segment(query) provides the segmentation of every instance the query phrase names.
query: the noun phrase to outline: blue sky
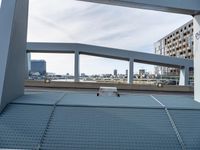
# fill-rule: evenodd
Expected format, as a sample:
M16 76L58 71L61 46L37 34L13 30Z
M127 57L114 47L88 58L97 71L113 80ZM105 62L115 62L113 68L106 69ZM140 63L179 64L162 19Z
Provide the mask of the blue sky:
M84 2L72 0L30 0L29 24L28 33L28 41L35 42L74 42L90 44L124 49L152 53L154 52L153 44L167 34L193 18L191 16L168 13L153 11L129 8ZM118 69L118 73L125 73L125 71L128 67L128 63L126 62L87 56L81 56L81 72L88 74L113 73L113 69ZM32 54L32 59L45 59L47 62L47 71L51 72L55 72L59 74L64 74L68 73L73 74L73 55L45 54ZM153 72L153 66L142 64L136 64L134 69L136 73L139 68L146 69L151 72Z

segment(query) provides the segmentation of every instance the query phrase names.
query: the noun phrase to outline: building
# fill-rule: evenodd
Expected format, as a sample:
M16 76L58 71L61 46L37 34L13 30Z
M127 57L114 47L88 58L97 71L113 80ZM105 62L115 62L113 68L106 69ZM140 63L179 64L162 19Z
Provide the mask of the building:
M127 77L128 75L128 69L126 69L125 74Z
M42 75L45 75L46 73L46 61L44 60L31 60L31 72L33 73L38 72Z
M191 20L185 24L169 34L158 41L154 44L155 50L155 54L169 56L182 58L187 59L193 59L193 21ZM156 66L155 69L155 74L158 75L179 75L179 69L177 68L169 68L158 66ZM192 74L192 69L191 72Z
M86 77L88 76L84 73L81 73L81 77Z
M139 78L145 78L146 74L145 69L139 69Z
M115 69L113 73L114 76L117 77L117 69Z
M140 76L145 75L145 69L139 69L139 74Z

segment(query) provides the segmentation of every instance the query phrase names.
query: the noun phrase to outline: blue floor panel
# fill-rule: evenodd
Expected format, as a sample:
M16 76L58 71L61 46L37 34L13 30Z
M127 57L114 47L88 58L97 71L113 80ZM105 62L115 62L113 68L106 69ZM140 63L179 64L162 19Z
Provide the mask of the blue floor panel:
M45 128L46 128L47 123L52 107L46 106L38 106L24 105L20 105L10 104L4 111L0 116L0 148L13 149L36 149L38 145L39 144Z
M37 149L41 143L41 149L48 150L80 150L84 149L89 150L180 150L181 146L166 112L159 102L165 105L169 111L182 140L185 145L187 150L200 150L200 109L200 104L194 101L192 96L188 95L153 95L155 99L149 95L139 94L135 95L127 94L123 94L119 97L105 96L97 97L95 93L46 92L28 92L23 96L14 101L11 105L10 103L0 116L0 148L7 149ZM53 112L53 105L60 100L60 101Z
M185 109L200 109L200 103L195 101L193 97L189 95L152 95L156 98L163 104L168 108L172 108Z
M74 94L76 93L70 94L68 92L58 104L59 105L71 105L75 106L79 105L84 106L103 106L122 107L145 107L162 108L161 105L154 100L148 95L121 95L120 97L112 96L96 96L96 94Z
M43 92L37 93L39 92L33 93L29 93L31 92L27 93L23 96L13 101L13 103L16 103L21 104L19 103L28 104L38 104L51 105L55 104L55 102L62 98L65 93L63 92Z
M164 110L158 109L134 109L106 108L70 107L62 107L60 106L56 108L54 116L52 120L41 149L52 150L50 149L64 150L68 149L73 150L84 150L82 149L91 150L131 150L135 149L140 150L162 150L177 150L181 149L179 143L171 125Z
M185 143L186 149L191 150L200 150L200 111L198 110L170 110L170 113L177 127L182 138L184 143Z

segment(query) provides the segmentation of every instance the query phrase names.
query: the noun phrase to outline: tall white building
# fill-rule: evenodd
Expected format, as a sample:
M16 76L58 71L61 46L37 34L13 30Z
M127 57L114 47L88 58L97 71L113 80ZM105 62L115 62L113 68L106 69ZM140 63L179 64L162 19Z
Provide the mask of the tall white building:
M116 68L113 72L113 74L116 78L117 76L117 70Z
M174 31L170 33L158 41L154 44L155 50L155 54L169 56L173 57L177 57L187 59L193 59L193 22L192 20L188 22ZM169 68L158 66L156 66L155 69L155 74L160 75L160 74L165 75L178 75L179 73L179 69L177 68ZM192 74L192 71L191 72Z

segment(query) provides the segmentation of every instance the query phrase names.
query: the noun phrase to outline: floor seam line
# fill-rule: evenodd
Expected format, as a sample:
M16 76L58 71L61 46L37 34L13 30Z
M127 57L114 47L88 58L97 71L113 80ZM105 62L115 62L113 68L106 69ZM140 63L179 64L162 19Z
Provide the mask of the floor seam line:
M165 108L166 106L162 103L156 98L152 95L149 96L163 107Z
M53 118L56 107L59 102L65 97L66 93L63 93L63 96L58 99L54 104L53 106L52 104L53 107L48 120L47 123L46 127L45 128L44 132L40 140L40 142L37 147L37 148L35 149L40 150L44 141L45 137L45 135L46 135L49 128L51 122Z
M170 122L172 126L172 128L173 128L175 133L182 148L182 150L186 150L186 147L180 134L173 119L169 112L170 111L166 108L165 107L165 112L166 112Z
M168 108L161 102L155 97L152 95L150 95L151 97L152 98L157 102L164 108L169 120L172 127L175 133L179 143L181 146L182 150L186 150L186 148L182 138L179 132L173 119L169 112Z

